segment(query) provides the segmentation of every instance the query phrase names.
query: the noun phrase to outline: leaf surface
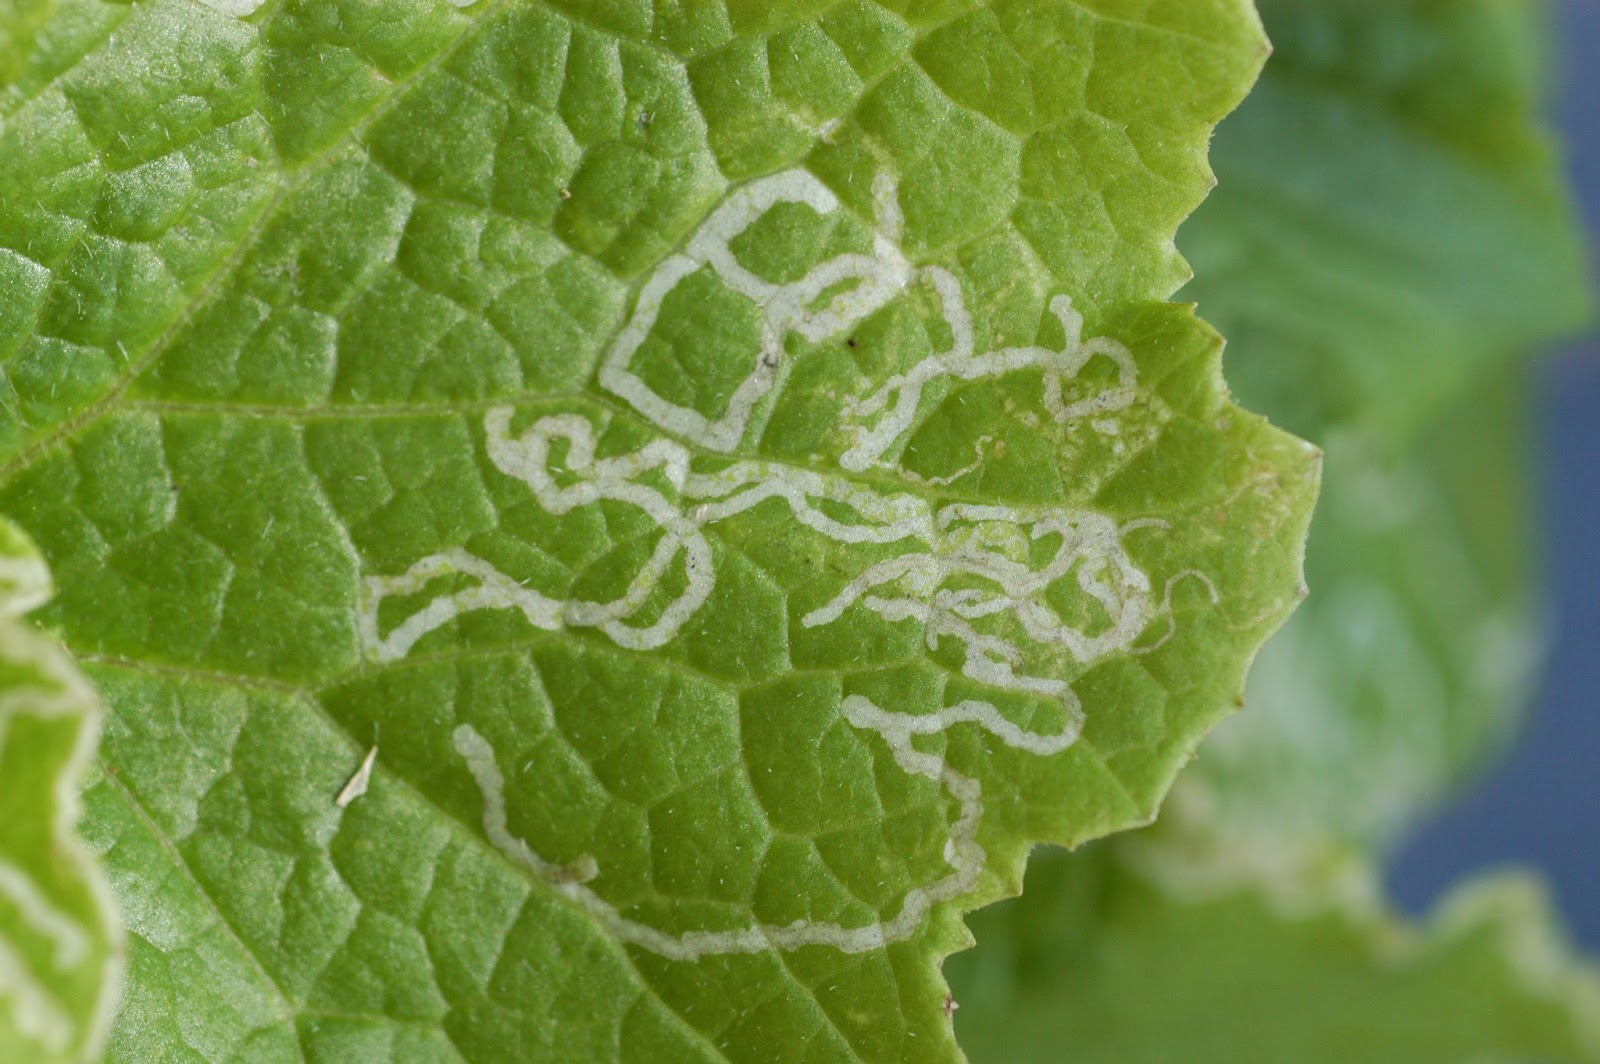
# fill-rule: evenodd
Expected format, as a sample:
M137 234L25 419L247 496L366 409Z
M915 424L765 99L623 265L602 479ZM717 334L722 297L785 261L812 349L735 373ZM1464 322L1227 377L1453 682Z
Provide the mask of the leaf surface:
M1247 3L753 4L135 3L60 0L0 97L0 248L7 386L0 416L0 506L36 536L62 587L43 617L83 659L112 708L87 827L113 871L132 942L130 982L111 1045L114 1060L956 1060L937 962L967 939L960 914L1015 888L1031 841L1077 842L1147 820L1203 733L1239 695L1246 662L1295 601L1316 454L1226 400L1214 332L1166 298L1187 273L1170 237L1210 184L1203 145L1260 65L1260 30Z

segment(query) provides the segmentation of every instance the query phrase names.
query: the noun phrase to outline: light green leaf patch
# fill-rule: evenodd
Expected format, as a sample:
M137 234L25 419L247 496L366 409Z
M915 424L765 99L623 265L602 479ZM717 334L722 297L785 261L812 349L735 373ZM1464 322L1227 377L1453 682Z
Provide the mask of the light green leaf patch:
M61 648L19 618L51 596L50 576L34 545L10 523L0 522L0 1059L50 1064L97 1060L105 1043L123 970L122 939L105 876L75 831L81 808L78 790L93 753L103 714L98 698Z
M39 541L62 586L45 616L87 664L112 708L88 826L114 872L132 940L131 978L110 1052L113 1060L957 1060L937 962L967 940L961 914L1016 887L1032 841L1073 843L1146 821L1203 733L1239 698L1245 663L1300 596L1299 554L1316 476L1315 453L1226 400L1215 334L1167 297L1186 272L1170 235L1209 185L1203 144L1263 58L1259 28L1246 4L686 5L267 5L243 21L177 0L118 6L67 0L10 88L0 147L0 232L13 271L0 501Z
M1095 1064L1170 1059L1176 1045L1193 1064L1359 1061L1381 1064L1600 1060L1600 979L1562 952L1546 895L1534 883L1514 875L1480 881L1449 896L1423 929L1408 925L1374 902L1369 870L1349 861L1254 881L1245 866L1226 854L1168 853L1165 843L1136 839L1098 844L1074 856L1056 852L1034 857L1023 897L976 915L971 921L984 948L952 958L947 967L960 1004L957 1029L974 1064L1017 1060Z

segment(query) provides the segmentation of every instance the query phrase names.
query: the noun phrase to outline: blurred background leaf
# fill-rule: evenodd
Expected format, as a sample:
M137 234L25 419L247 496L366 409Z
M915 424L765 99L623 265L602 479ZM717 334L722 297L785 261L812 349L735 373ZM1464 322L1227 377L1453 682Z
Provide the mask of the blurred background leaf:
M1590 970L1565 957L1543 889L1530 877L1495 878L1460 887L1424 932L1408 928L1382 901L1376 868L1400 838L1483 767L1514 733L1544 644L1523 356L1588 321L1593 308L1585 245L1548 131L1538 122L1546 11L1528 0L1261 0L1275 52L1255 93L1219 130L1212 151L1220 186L1179 235L1197 276L1184 292L1228 338L1227 378L1242 402L1325 447L1324 488L1306 557L1311 596L1256 662L1243 711L1205 743L1155 829L1075 853L1036 853L1024 897L971 918L981 948L948 961L959 1034L973 1061L1385 1061L1600 1060L1600 993Z
M1385 851L1504 745L1526 703L1543 641L1534 579L1539 572L1527 451L1526 396L1521 373L1501 371L1420 432L1407 452L1392 454L1370 432L1348 427L1327 432L1323 490L1307 552L1308 599L1257 659L1249 680L1246 706L1211 737L1179 785L1202 791L1221 829L1272 845L1321 836Z
M970 918L983 948L953 957L947 965L962 1009L956 1014L957 1033L974 1064L1017 1062L1237 1064L1440 1064L1500 1061L1586 1062L1600 1059L1600 984L1561 955L1540 888L1523 878L1477 883L1450 900L1425 932L1409 929L1362 895L1360 870L1336 864L1295 882L1185 890L1162 873L1151 874L1127 847L1101 843L1071 855L1057 849L1036 855L1024 897Z
M1219 185L1180 232L1179 243L1197 275L1183 292L1229 340L1228 380L1241 401L1308 439L1321 440L1330 425L1367 425L1402 439L1493 365L1514 361L1531 347L1584 325L1592 305L1584 246L1549 131L1534 120L1545 79L1543 5L1523 0L1263 0L1258 4L1275 50L1255 91L1218 132L1211 151Z

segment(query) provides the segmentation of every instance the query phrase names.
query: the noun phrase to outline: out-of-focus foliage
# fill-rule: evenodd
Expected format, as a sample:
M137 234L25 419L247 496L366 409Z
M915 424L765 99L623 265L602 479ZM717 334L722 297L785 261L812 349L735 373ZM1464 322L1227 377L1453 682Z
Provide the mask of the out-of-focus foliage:
M1022 898L971 917L981 948L949 962L961 1005L956 1028L973 1064L1121 1064L1164 1060L1190 1064L1503 1064L1590 1064L1600 1058L1600 983L1562 953L1546 899L1536 882L1514 877L1474 883L1446 901L1425 929L1412 928L1373 901L1364 871L1335 860L1318 869L1249 869L1234 854L1160 853L1160 845L1107 840L1072 856L1057 850L1035 855ZM1231 867L1236 879L1204 878L1209 865Z
M1541 642L1520 360L1537 343L1571 330L1591 309L1582 237L1537 110L1539 7L1511 0L1335 4L1272 0L1261 5L1276 50L1258 89L1213 142L1220 187L1179 236L1198 273L1187 291L1230 337L1226 363L1234 389L1326 448L1324 490L1307 549L1308 600L1256 661L1244 709L1206 742L1154 830L1071 855L1036 854L1024 898L971 919L981 948L946 965L963 1007L957 1028L974 1061L1416 1062L1600 1060L1600 998L1591 969L1562 956L1540 888L1525 879L1466 885L1423 932L1388 914L1374 884L1384 851L1491 756L1515 726Z
M22 1064L67 1064L98 1059L108 1032L123 972L123 939L104 874L76 831L81 808L78 791L93 756L103 712L99 699L63 649L20 617L51 597L50 576L34 545L12 524L0 519L0 1061Z
M1307 578L1313 593L1258 657L1249 679L1245 710L1223 723L1179 785L1202 792L1222 830L1256 836L1264 844L1322 836L1382 851L1392 844L1496 752L1515 726L1539 658L1542 630L1534 579L1539 571L1520 376L1501 371L1419 432L1400 454L1357 427L1331 430L1325 440L1324 488L1308 545Z
M1514 361L1536 343L1581 326L1591 306L1587 253L1549 131L1534 119L1545 83L1543 3L1524 0L1263 0L1259 5L1275 50L1255 90L1212 142L1219 186L1182 229L1179 241L1196 274L1184 292L1229 339L1229 384L1245 403L1318 443L1336 426L1363 425L1402 440L1494 366Z

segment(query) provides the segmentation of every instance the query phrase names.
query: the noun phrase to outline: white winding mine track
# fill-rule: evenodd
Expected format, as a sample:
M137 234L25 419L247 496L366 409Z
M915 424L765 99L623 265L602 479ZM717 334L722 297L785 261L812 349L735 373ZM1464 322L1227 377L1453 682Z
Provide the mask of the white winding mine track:
M452 736L483 794L485 833L508 858L586 910L620 940L675 960L821 945L856 954L910 937L933 907L973 889L986 859L977 837L984 809L980 782L914 746L913 737L973 724L1011 747L1042 756L1057 754L1076 742L1083 718L1076 696L1060 676L1029 674L1029 659L1087 664L1133 650L1135 641L1166 608L1121 543L1130 528L1092 511L931 502L917 495L771 461L743 460L710 473L694 471L695 450L729 454L739 448L757 404L781 391L790 363L784 339L794 332L815 343L837 336L917 285L931 286L953 340L950 347L845 404L845 471L895 471L884 457L913 427L930 381L995 379L1026 369L1043 370L1045 408L1058 423L1086 419L1097 432L1116 433L1115 415L1135 402L1138 371L1126 347L1111 338L1082 339L1082 319L1064 295L1049 303L1066 334L1062 348L1010 347L979 353L959 279L939 266L914 266L901 250L902 222L892 181L880 176L872 252L836 255L787 285L768 282L740 265L729 244L778 203L804 204L823 216L841 209L835 194L807 171L796 169L763 178L737 190L705 220L684 251L665 260L642 286L633 313L602 361L599 384L667 434L629 454L597 458L594 425L579 413L545 416L514 433L511 407L493 408L484 419L489 458L500 471L525 483L542 509L556 515L608 501L636 507L661 529L653 552L621 595L605 602L563 598L524 585L463 548L431 555L400 574L367 577L360 629L371 656L382 663L404 658L421 638L468 611L515 609L538 629L595 628L624 649L649 650L671 642L708 599L718 579L706 528L775 499L801 524L841 544L897 545L901 553L872 565L799 622L808 629L833 625L853 609L922 624L930 650L942 638L964 646L963 675L992 688L1051 697L1066 709L1066 723L1053 735L1018 728L993 703L970 699L932 714L894 713L857 694L844 698L841 711L853 726L880 735L901 770L937 782L960 807L944 850L948 874L905 895L895 916L857 928L821 921L669 934L626 917L587 885L600 871L591 856L561 867L544 860L507 827L503 776L490 743L468 724ZM721 414L713 418L657 395L629 366L674 286L705 267L764 311L761 345ZM1092 635L1066 624L1046 598L1047 588L1068 579L1110 619ZM472 577L472 587L438 595L384 633L378 608L388 597L418 595L439 577ZM1086 398L1067 403L1061 388L1095 358L1108 359L1115 383ZM1000 614L1016 622L1021 640L981 631L977 622ZM676 591L662 608L658 592L670 574ZM1055 543L1053 554L1038 565L1039 541ZM650 600L652 620L634 620Z

